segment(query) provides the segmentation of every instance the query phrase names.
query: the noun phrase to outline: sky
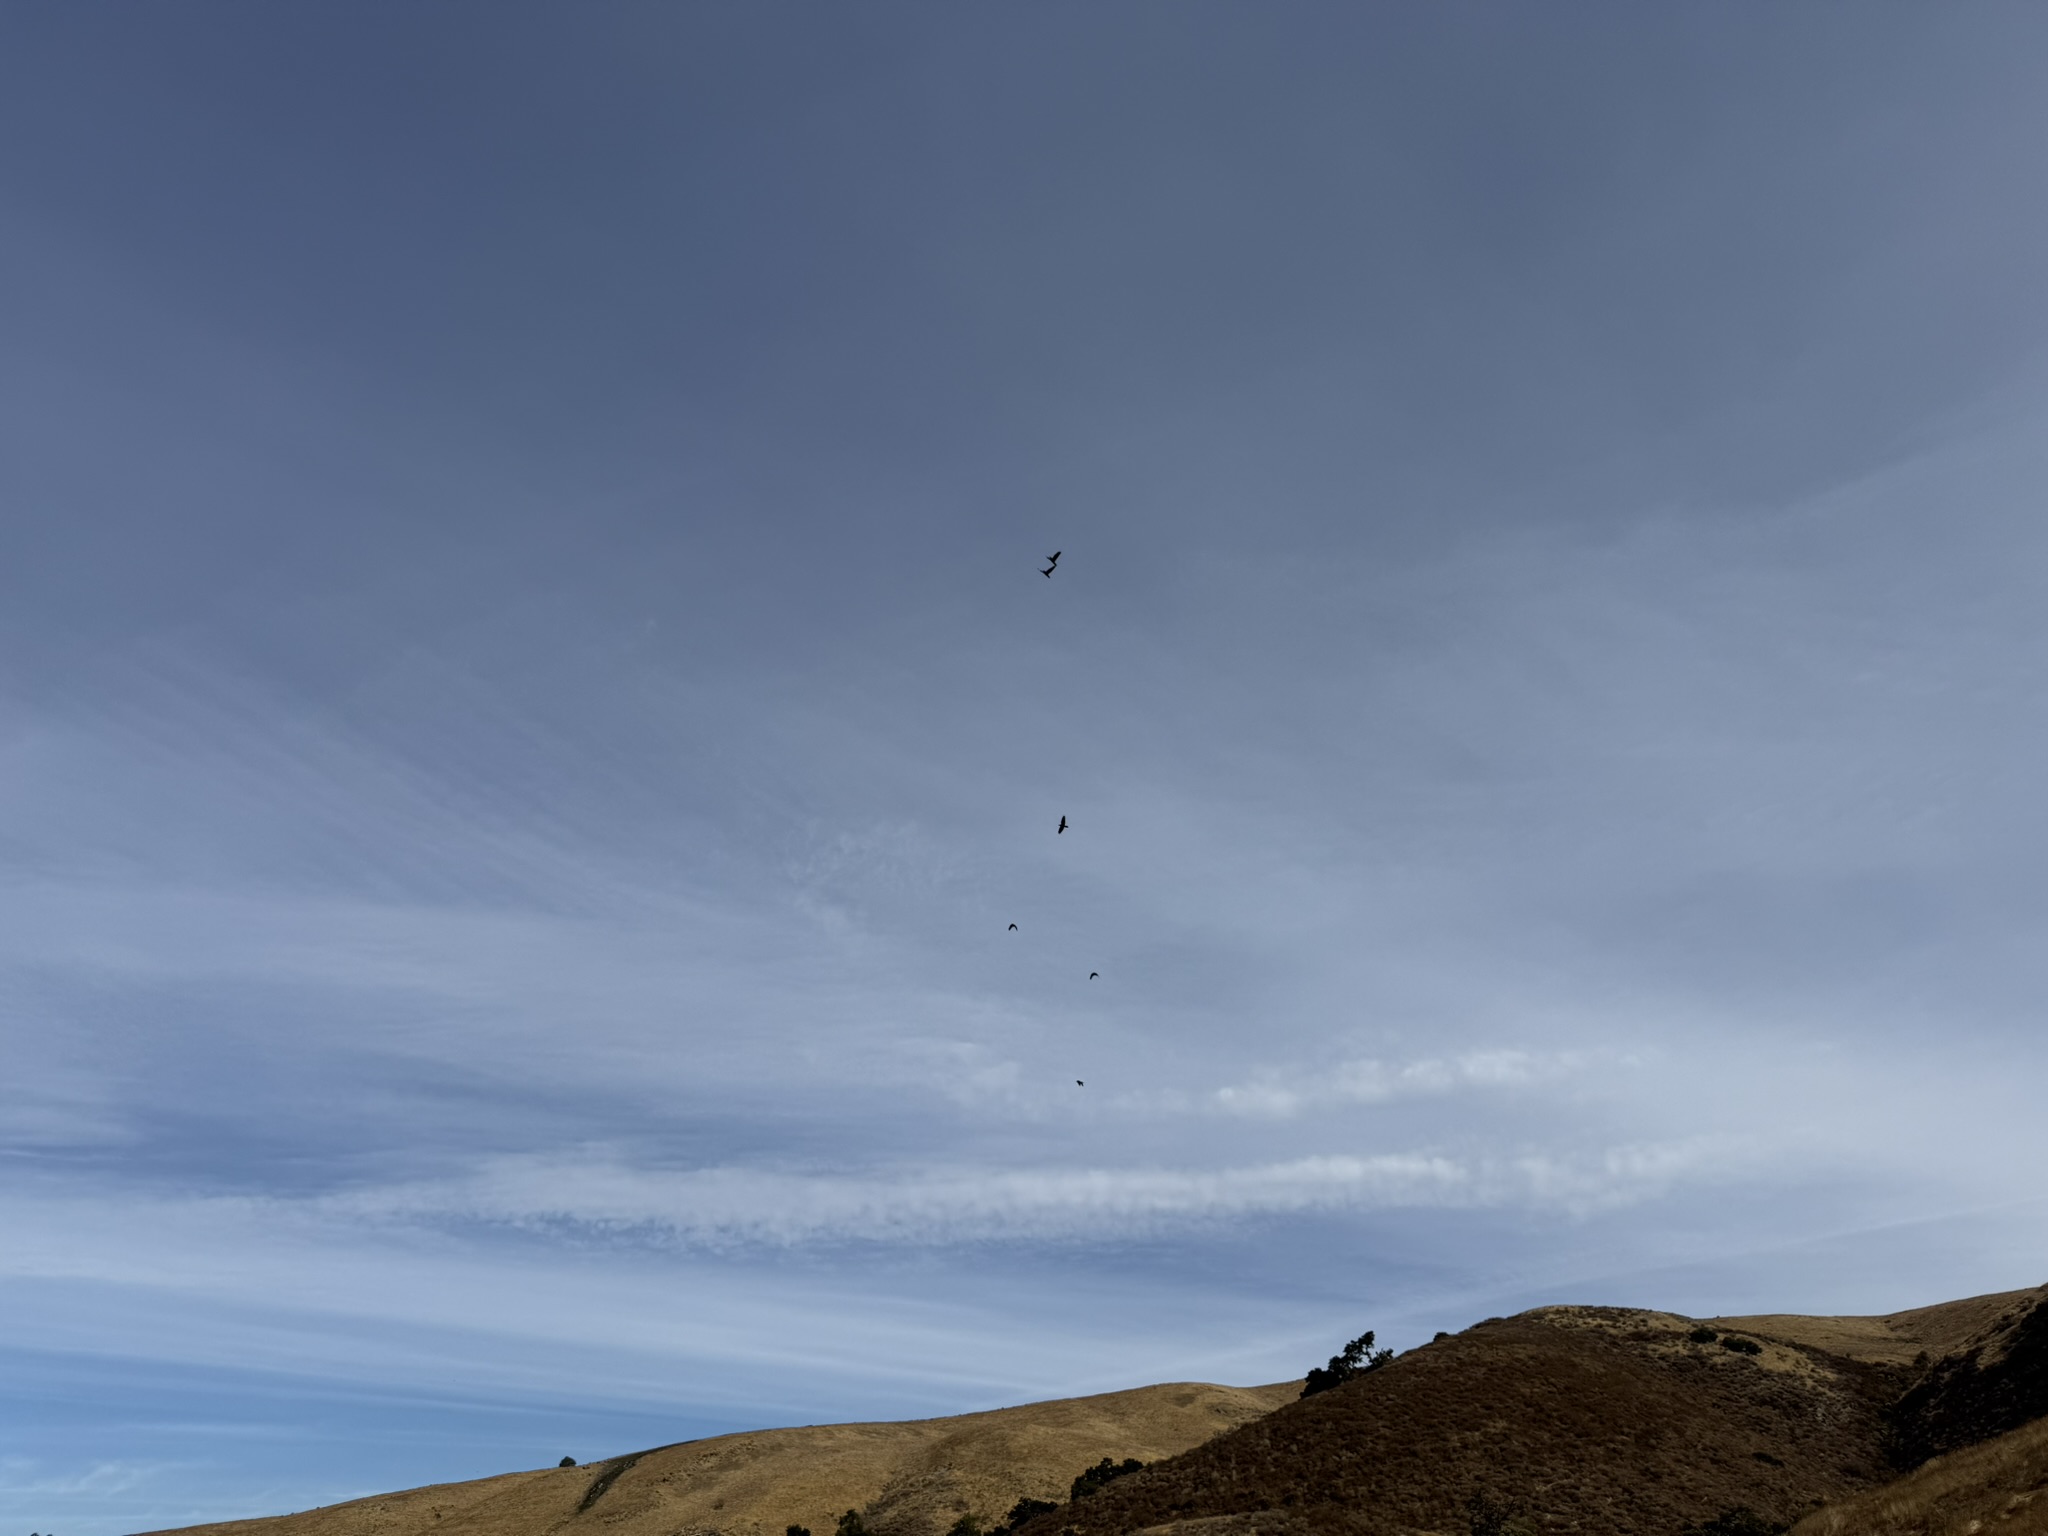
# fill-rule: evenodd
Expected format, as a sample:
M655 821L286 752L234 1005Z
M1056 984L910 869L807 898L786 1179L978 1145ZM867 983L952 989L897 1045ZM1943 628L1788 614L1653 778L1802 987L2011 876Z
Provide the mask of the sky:
M2030 6L1219 5L27 4L0 15L0 1529L91 1536L263 1513L764 1425L949 1413L1164 1380L1287 1380L1369 1326L1393 1346L1553 1300L1715 1312L1881 1312L2045 1280L2048 573L2047 13Z

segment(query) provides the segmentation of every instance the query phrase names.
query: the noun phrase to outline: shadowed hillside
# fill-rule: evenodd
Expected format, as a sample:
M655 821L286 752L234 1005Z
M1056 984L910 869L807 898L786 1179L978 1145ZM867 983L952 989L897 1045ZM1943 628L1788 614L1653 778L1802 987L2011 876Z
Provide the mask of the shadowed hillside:
M1173 1384L933 1420L791 1428L726 1435L622 1456L584 1466L526 1472L377 1496L287 1516L187 1528L184 1536L425 1536L541 1536L549 1532L604 1531L607 1536L662 1536L715 1531L727 1536L778 1536L795 1523L829 1536L837 1516L849 1508L872 1508L901 1536L941 1536L964 1513L993 1525L1021 1497L1063 1500L1075 1475L1105 1456L1151 1460L1173 1455L1295 1397L1299 1383L1258 1388Z
M1905 1466L1987 1440L2048 1414L2048 1289L2003 1298L2011 1303L1953 1353L1934 1361L1924 1377L1907 1392L1895 1410L1898 1457Z
M1937 1458L1904 1477L1862 1495L1832 1505L1800 1522L1792 1536L1978 1536L2048 1536L2048 1418L2039 1420L1991 1441Z
M1557 1307L1490 1322L1411 1352L1347 1385L1297 1403L1030 1524L1028 1536L1109 1536L1162 1526L1219 1536L1233 1532L1465 1532L1489 1520L1506 1529L1669 1536L1733 1506L1747 1505L1783 1521L1887 1476L1885 1409L1907 1379L1901 1366L1831 1355L1797 1342L1735 1333L1754 1353L1724 1346L1724 1333L1674 1315L1621 1309Z

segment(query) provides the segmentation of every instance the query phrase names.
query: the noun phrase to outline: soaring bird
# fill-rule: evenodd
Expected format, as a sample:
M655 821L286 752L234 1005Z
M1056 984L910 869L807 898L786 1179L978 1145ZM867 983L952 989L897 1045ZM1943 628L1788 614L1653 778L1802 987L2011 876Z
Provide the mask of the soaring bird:
M1008 931L1018 931L1018 925L1013 922L1008 925Z
M1076 1079L1076 1086L1085 1086L1085 1084L1082 1080Z
M1098 979L1099 973L1090 971L1088 979L1092 980L1094 979Z
M1056 834L1063 834L1068 827L1067 819L1063 815L1056 829Z
M1049 565L1040 573L1049 579L1056 567L1062 551L1055 551L1049 558Z

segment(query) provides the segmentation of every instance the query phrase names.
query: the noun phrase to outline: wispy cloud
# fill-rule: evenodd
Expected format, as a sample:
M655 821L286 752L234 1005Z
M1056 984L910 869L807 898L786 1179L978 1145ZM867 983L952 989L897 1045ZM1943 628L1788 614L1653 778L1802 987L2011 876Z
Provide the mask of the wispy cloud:
M1225 1112L1247 1116L1287 1119L1323 1106L1382 1104L1401 1098L1448 1095L1462 1090L1509 1089L1549 1082L1581 1072L1600 1059L1589 1052L1545 1053L1514 1049L1472 1051L1458 1056L1391 1061L1368 1058L1341 1061L1319 1071L1271 1070L1246 1082L1214 1089L1211 1101Z
M860 1177L728 1167L672 1172L633 1167L595 1151L575 1158L525 1156L493 1160L463 1177L329 1197L321 1207L333 1215L376 1220L474 1221L630 1229L703 1246L854 1241L929 1244L984 1240L1113 1237L1239 1217L1402 1208L1463 1209L1512 1206L1582 1213L1653 1198L1684 1182L1725 1182L1755 1173L1765 1150L1735 1136L1703 1136L1667 1142L1616 1146L1580 1155L1537 1153L1503 1157L1464 1157L1424 1151L1363 1155L1327 1154L1217 1168L1119 1167L966 1170L928 1166Z

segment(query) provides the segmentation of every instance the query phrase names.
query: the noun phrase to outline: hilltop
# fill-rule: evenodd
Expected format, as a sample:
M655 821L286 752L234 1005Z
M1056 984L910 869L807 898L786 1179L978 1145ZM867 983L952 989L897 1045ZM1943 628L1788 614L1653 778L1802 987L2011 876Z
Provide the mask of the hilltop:
M1299 1401L1030 1524L1025 1536L1115 1536L1139 1530L1220 1536L1242 1533L1532 1531L1671 1536L1742 1506L1778 1525L1892 1479L1899 1456L1928 1435L1969 1421L2000 1429L2030 1401L2033 1340L2048 1330L2048 1288L1978 1298L1874 1318L1771 1316L1698 1320L1667 1313L1603 1307L1547 1307L1445 1336L1333 1391Z

